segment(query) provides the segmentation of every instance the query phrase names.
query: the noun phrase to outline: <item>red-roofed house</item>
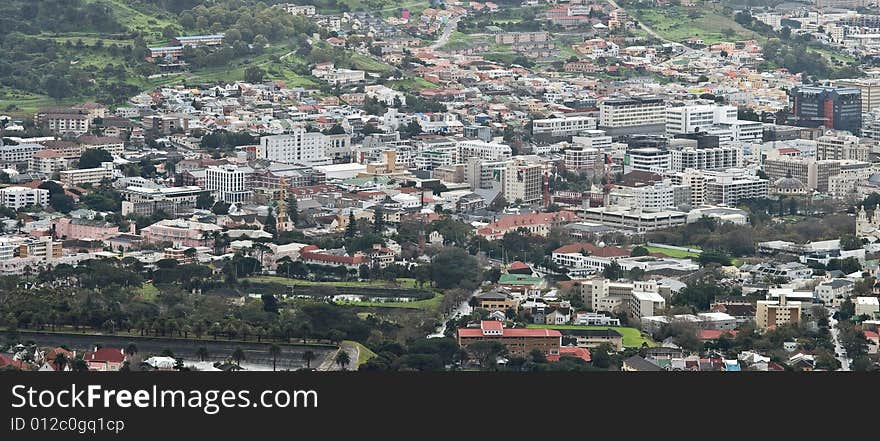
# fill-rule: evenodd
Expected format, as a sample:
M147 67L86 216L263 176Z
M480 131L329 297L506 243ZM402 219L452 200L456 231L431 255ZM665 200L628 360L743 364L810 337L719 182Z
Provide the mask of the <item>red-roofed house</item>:
M501 321L484 321L480 323L480 328L459 328L457 332L458 344L465 349L476 342L485 341L496 341L506 346L508 351L508 356L517 357L525 357L533 350L538 349L547 356L558 356L560 351L562 335L558 330L544 329L518 328L504 328Z
M552 355L547 357L547 361L557 362L561 357L566 356L576 357L581 359L587 362L591 362L591 355L589 350L585 348L566 346L560 348L560 355Z
M119 371L127 357L121 348L102 348L95 351L85 353L83 359L87 364L90 371Z
M360 265L365 264L369 265L370 262L367 256L360 252L356 253L351 257L342 250L336 251L320 250L316 245L310 245L300 249L300 260L307 264L338 266L343 266L349 269L359 269Z
M737 335L738 331L734 330L727 330L705 329L700 329L697 334L698 338L703 341L718 340L723 335L727 335L727 337L732 339Z
M572 222L577 218L576 214L568 211L562 211L551 213L536 213L505 216L478 230L477 233L489 240L494 240L502 238L506 232L523 229L530 234L545 237L549 234L550 230L553 226L561 225Z
M601 271L606 267L616 260L623 257L629 257L630 253L627 249L611 246L600 246L590 243L575 243L560 247L552 252L552 258L553 262L560 266L574 270L590 270Z

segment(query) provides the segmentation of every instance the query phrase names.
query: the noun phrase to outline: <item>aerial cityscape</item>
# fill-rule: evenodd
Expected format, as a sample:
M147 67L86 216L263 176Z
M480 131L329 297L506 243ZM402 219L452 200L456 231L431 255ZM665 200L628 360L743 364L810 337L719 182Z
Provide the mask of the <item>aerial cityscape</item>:
M880 4L875 0L298 0L3 0L0 8L0 370L21 371L795 371L880 371Z

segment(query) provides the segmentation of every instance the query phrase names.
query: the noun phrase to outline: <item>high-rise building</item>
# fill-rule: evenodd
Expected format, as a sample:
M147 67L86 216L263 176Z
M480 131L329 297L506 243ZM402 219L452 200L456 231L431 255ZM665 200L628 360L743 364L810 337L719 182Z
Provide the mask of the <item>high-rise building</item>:
M510 158L512 153L512 149L509 145L482 141L478 140L469 140L465 141L461 141L457 143L457 163L465 163L470 158L476 157L486 160L494 161L503 160Z
M860 79L844 79L832 81L835 86L852 88L856 88L861 92L862 110L862 114L866 115L876 109L880 109L880 78L862 78Z
M527 204L539 202L542 198L542 175L543 167L539 164L530 163L523 160L514 158L505 167L502 181L503 193L505 199L509 202L513 202L519 200Z
M851 134L838 132L829 131L824 135L817 138L817 152L816 159L821 160L844 160L867 161L870 149L868 144L860 143L860 138Z
M723 145L718 147L708 148L699 148L687 147L679 149L669 148L671 170L682 171L686 169L709 170L721 170L734 167L741 167L743 164L743 151L742 147L735 145Z
M632 97L617 99L606 99L600 103L600 115L599 126L606 128L621 128L658 125L663 126L666 121L666 104L661 98L653 97Z
M205 172L205 188L211 191L216 200L228 203L236 203L248 200L252 197L252 191L247 188L248 175L252 173L252 169L230 165L208 167Z
M624 163L626 167L625 171L628 172L632 170L647 171L661 173L670 169L670 154L668 150L662 148L652 147L630 149L625 156Z
M828 129L845 130L855 134L861 130L862 106L861 93L859 89L851 87L838 87L805 85L796 87L791 90L792 111L796 125L803 127L824 127Z
M258 159L265 159L276 162L289 163L304 163L310 165L330 165L330 159L327 155L328 141L324 134L317 132L308 132L302 128L297 128L289 134L266 136L260 138L260 144L256 155Z
M695 133L704 131L713 126L721 123L735 121L737 120L737 108L734 106L723 106L712 104L698 104L673 107L666 108L666 130L667 134L674 134Z

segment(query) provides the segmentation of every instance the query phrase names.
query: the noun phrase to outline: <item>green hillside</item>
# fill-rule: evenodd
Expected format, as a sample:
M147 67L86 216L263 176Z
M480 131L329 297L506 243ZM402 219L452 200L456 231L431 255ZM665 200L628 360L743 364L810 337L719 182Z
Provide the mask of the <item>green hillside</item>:
M389 72L391 67L342 49L309 43L309 37L315 33L326 39L326 30L318 29L309 19L279 13L267 6L279 1L231 0L211 1L185 0L6 0L0 3L0 49L5 54L0 59L0 114L31 114L37 107L91 100L114 105L143 90L164 84L243 80L247 67L258 66L266 72L266 78L280 80L295 86L313 87L319 85L309 75L308 65L318 60L332 59L343 67L358 67L377 72ZM226 33L225 47L214 50L188 49L185 56L190 68L186 73L161 74L157 66L144 60L148 47L167 44L174 36L213 33ZM322 0L317 3L325 11L351 8L345 1ZM379 5L394 11L385 0L373 0L352 6L365 9Z

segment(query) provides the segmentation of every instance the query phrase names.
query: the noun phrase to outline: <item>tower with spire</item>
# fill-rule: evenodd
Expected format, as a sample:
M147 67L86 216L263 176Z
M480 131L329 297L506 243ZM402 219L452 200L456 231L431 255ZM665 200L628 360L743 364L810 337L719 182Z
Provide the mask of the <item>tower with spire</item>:
M875 209L870 217L862 204L856 218L856 222L855 233L858 238L867 238L873 242L879 240L880 240L880 216Z

